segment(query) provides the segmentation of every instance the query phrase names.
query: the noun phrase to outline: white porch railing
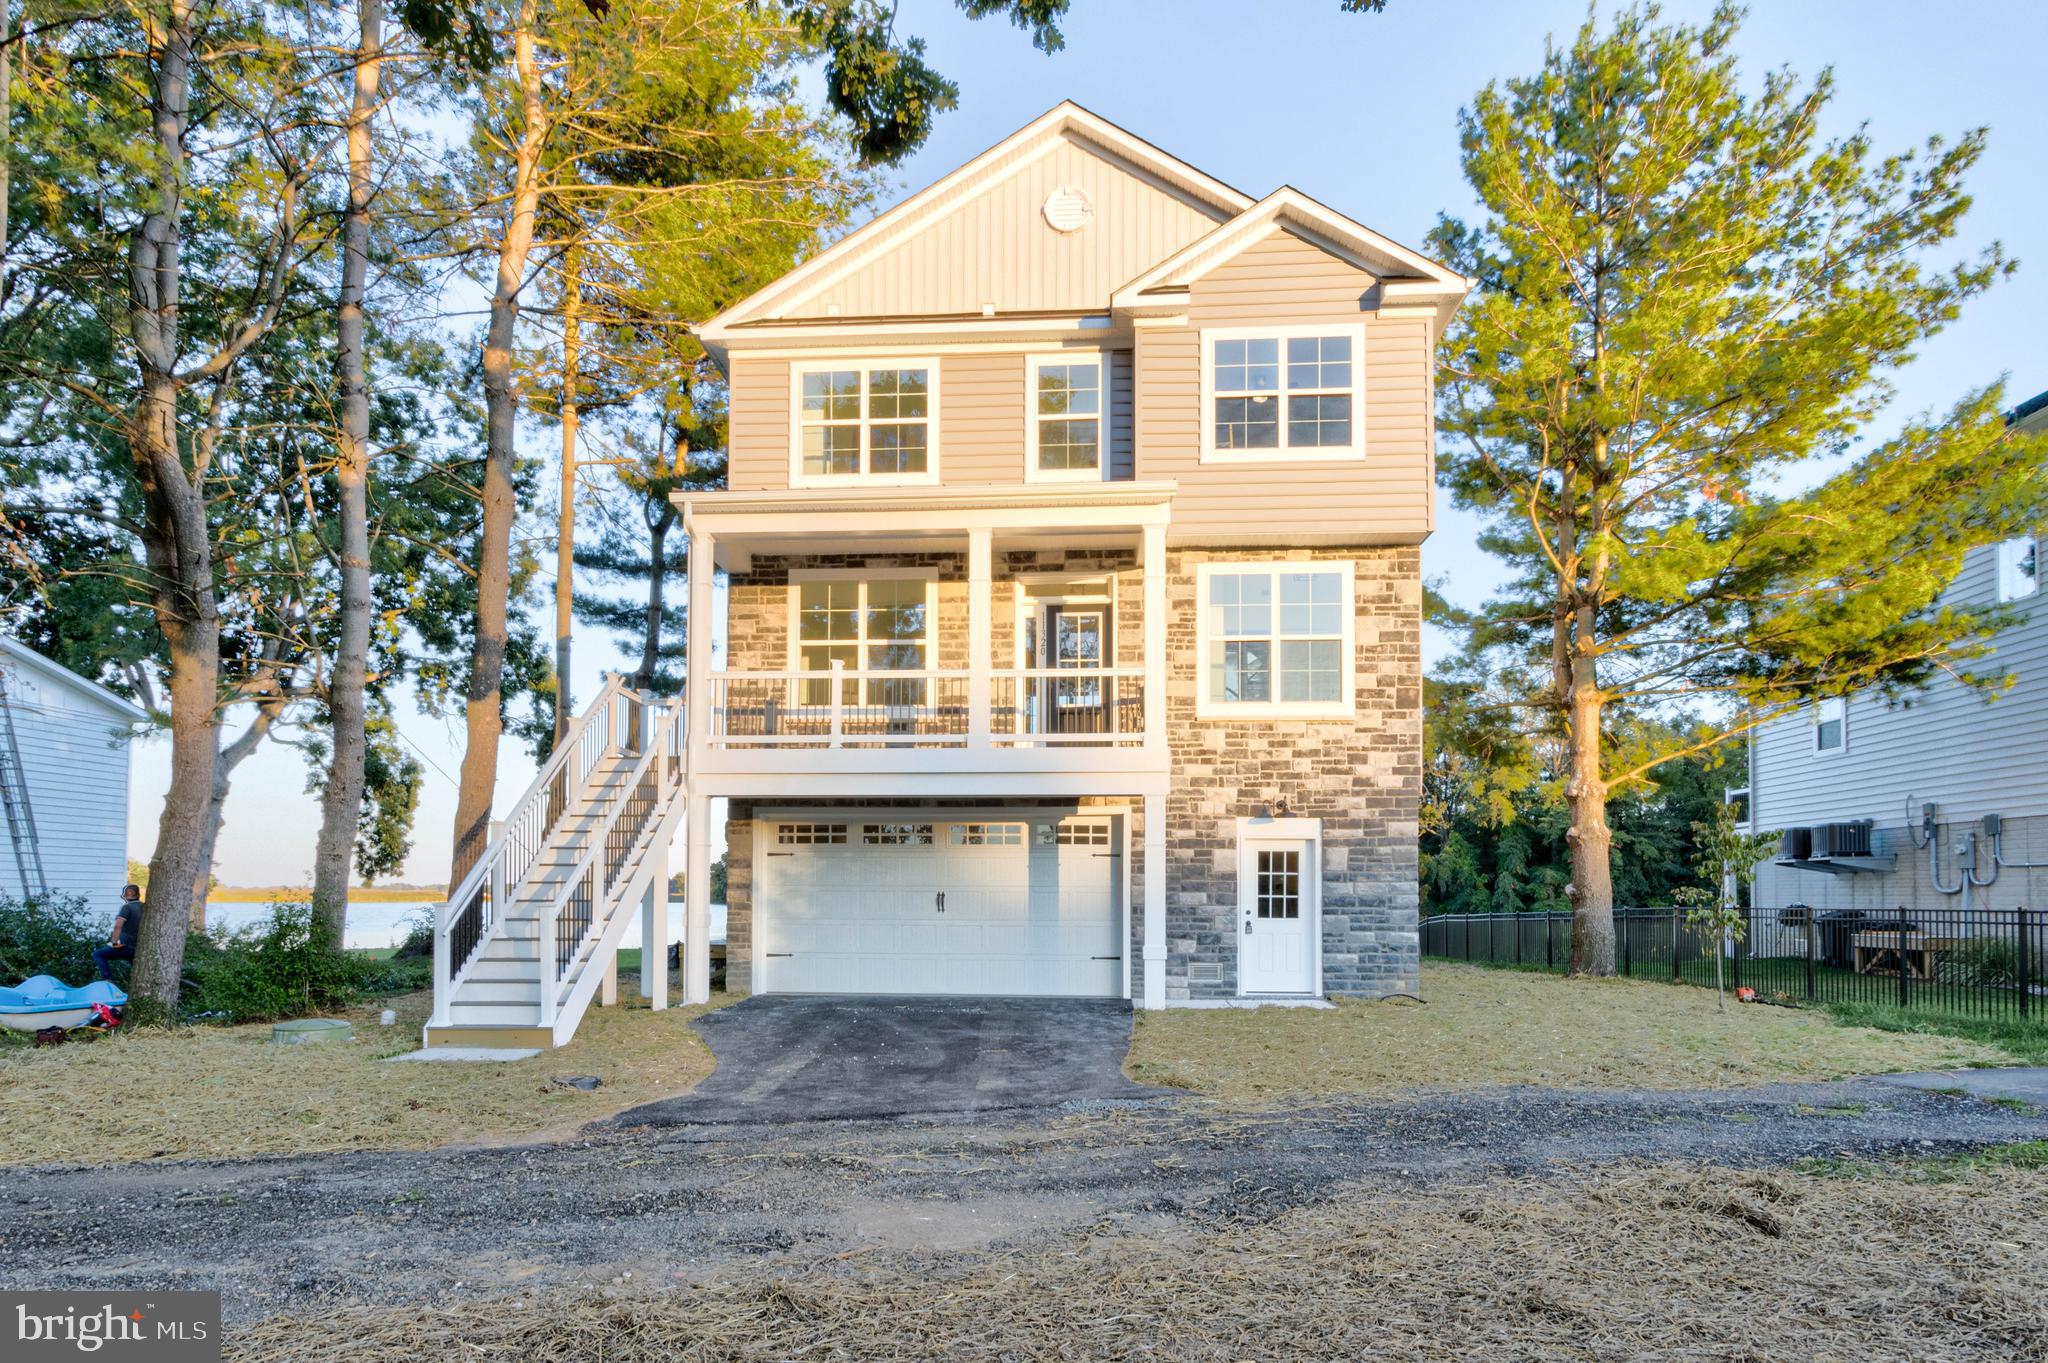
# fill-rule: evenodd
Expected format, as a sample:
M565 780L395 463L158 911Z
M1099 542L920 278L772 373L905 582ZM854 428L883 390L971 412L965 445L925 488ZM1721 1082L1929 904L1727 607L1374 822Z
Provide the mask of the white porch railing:
M535 867L554 829L584 790L595 770L609 755L652 747L641 742L645 701L613 675L574 723L503 821L494 823L486 846L437 911L435 937L435 1020L444 1023L449 1000ZM680 765L680 743L675 747L675 762Z
M973 698L974 675L967 670L903 670L853 669L836 664L832 669L716 673L711 676L709 745L727 748L963 748L980 740L995 746L1085 745L1130 746L1144 742L1144 671L1140 668L1041 668L997 670L988 674L989 699L985 713L976 714Z

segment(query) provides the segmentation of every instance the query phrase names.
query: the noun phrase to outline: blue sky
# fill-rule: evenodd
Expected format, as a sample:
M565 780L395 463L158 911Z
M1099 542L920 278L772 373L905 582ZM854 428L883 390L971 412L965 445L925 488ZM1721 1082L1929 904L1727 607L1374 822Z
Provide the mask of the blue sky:
M930 142L893 177L897 198L941 175L1068 97L1257 197L1288 182L1395 239L1418 246L1441 212L1464 216L1473 208L1457 162L1457 112L1487 80L1534 69L1549 34L1568 37L1586 15L1580 0L1392 0L1383 15L1343 15L1336 0L1074 0L1064 52L1045 57L1003 21L968 22L948 0L902 0L900 26L928 39L930 61L961 84L960 109L942 117ZM1866 121L1880 150L1902 150L1926 138L1988 124L1991 148L1970 182L1977 202L1962 235L1968 250L1997 239L2022 263L2018 275L1978 301L1897 378L1898 399L1872 431L1880 439L1907 414L1945 406L1966 390L2008 374L2014 400L2048 388L2042 319L2048 316L2048 182L2041 173L2041 138L2048 129L2048 89L2037 69L2048 43L2048 6L1975 0L1760 0L1738 45L1751 76L1783 64L1807 75L1831 64L1839 82L1830 131L1845 132ZM245 766L229 804L219 871L229 884L295 884L307 880L318 813L298 754L274 747ZM406 715L404 732L431 764L408 879L434 882L444 875L461 734L455 725ZM1497 566L1473 546L1474 522L1443 506L1424 566L1457 601L1475 605L1498 578ZM156 739L137 745L130 839L135 856L148 854L167 776L165 743ZM606 642L594 637L580 649L578 694L591 694L598 669L620 664ZM510 798L531 774L532 766L508 751L501 794ZM1669 17L1703 18L1711 4L1671 2ZM552 448L549 432L528 431L535 455Z

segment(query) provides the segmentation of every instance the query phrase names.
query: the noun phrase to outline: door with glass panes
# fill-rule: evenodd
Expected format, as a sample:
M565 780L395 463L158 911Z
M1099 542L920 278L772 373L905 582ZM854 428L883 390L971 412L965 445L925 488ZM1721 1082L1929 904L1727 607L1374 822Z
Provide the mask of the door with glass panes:
M1247 838L1240 847L1239 924L1239 991L1244 994L1315 994L1316 940L1320 878L1313 839L1291 838Z

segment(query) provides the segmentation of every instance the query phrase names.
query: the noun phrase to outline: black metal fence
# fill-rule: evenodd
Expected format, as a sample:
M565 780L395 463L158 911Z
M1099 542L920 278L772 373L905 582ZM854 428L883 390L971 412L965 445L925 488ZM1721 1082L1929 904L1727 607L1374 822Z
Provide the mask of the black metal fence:
M1615 910L1616 968L1624 976L1714 986L1716 955L1728 989L1749 988L1767 999L1831 1003L1856 1002L1985 1017L2048 1019L2048 912L2037 910L1819 910L1796 906L1744 909L1745 931L1730 939L1686 923L1682 908L1632 908ZM1563 971L1569 962L1571 917L1568 913L1440 915L1421 920L1421 951L1425 957Z

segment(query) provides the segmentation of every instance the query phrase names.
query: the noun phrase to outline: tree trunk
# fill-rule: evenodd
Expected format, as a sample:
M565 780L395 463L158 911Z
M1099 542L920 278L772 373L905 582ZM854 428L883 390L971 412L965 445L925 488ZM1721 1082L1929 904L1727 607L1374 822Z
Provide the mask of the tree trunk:
M561 413L562 435L560 503L558 522L558 549L555 594L556 630L556 678L554 742L558 745L565 739L574 713L570 678L573 626L573 549L575 525L574 501L579 414L577 400L580 354L580 262L575 248L570 247L565 263L563 367L561 377Z
M220 631L205 494L180 457L178 357L180 219L192 66L191 0L174 0L147 23L156 199L135 229L130 251L128 325L140 368L140 395L127 435L144 508L144 547L154 614L168 646L171 774L150 869L151 911L144 916L131 983L136 1022L171 1022L177 1009L191 893L213 785L218 739Z
M367 664L371 619L367 494L370 461L364 301L371 220L372 178L372 125L380 79L383 0L358 0L360 33L347 135L349 198L343 220L342 271L337 309L339 383L342 409L336 465L339 500L339 639L329 683L332 746L314 862L313 910L336 944L343 940L352 863L365 781Z
M1611 833L1607 820L1607 792L1601 760L1601 724L1603 701L1596 682L1593 659L1582 655L1573 659L1568 715L1570 768L1566 788L1570 824L1567 834L1571 868L1572 938L1569 974L1610 976L1615 973L1615 942L1611 864Z
M540 192L540 155L548 130L535 39L537 0L522 0L514 34L515 63L522 92L523 123L515 159L515 180L499 254L483 357L487 412L487 444L482 493L482 522L476 581L475 637L466 697L466 748L461 765L450 884L452 888L478 859L487 841L503 724L501 690L507 642L507 601L510 583L510 536L515 514L513 486L517 401L512 365L519 309Z
M256 714L247 728L217 752L211 794L199 845L190 906L188 912L190 930L203 932L218 836L223 823L224 806L230 793L233 772L265 741L287 703L280 695L259 700Z
M653 687L659 660L659 646L665 613L666 539L679 515L673 503L665 501L662 509L650 527L649 587L641 658L634 676L634 689L645 692Z

